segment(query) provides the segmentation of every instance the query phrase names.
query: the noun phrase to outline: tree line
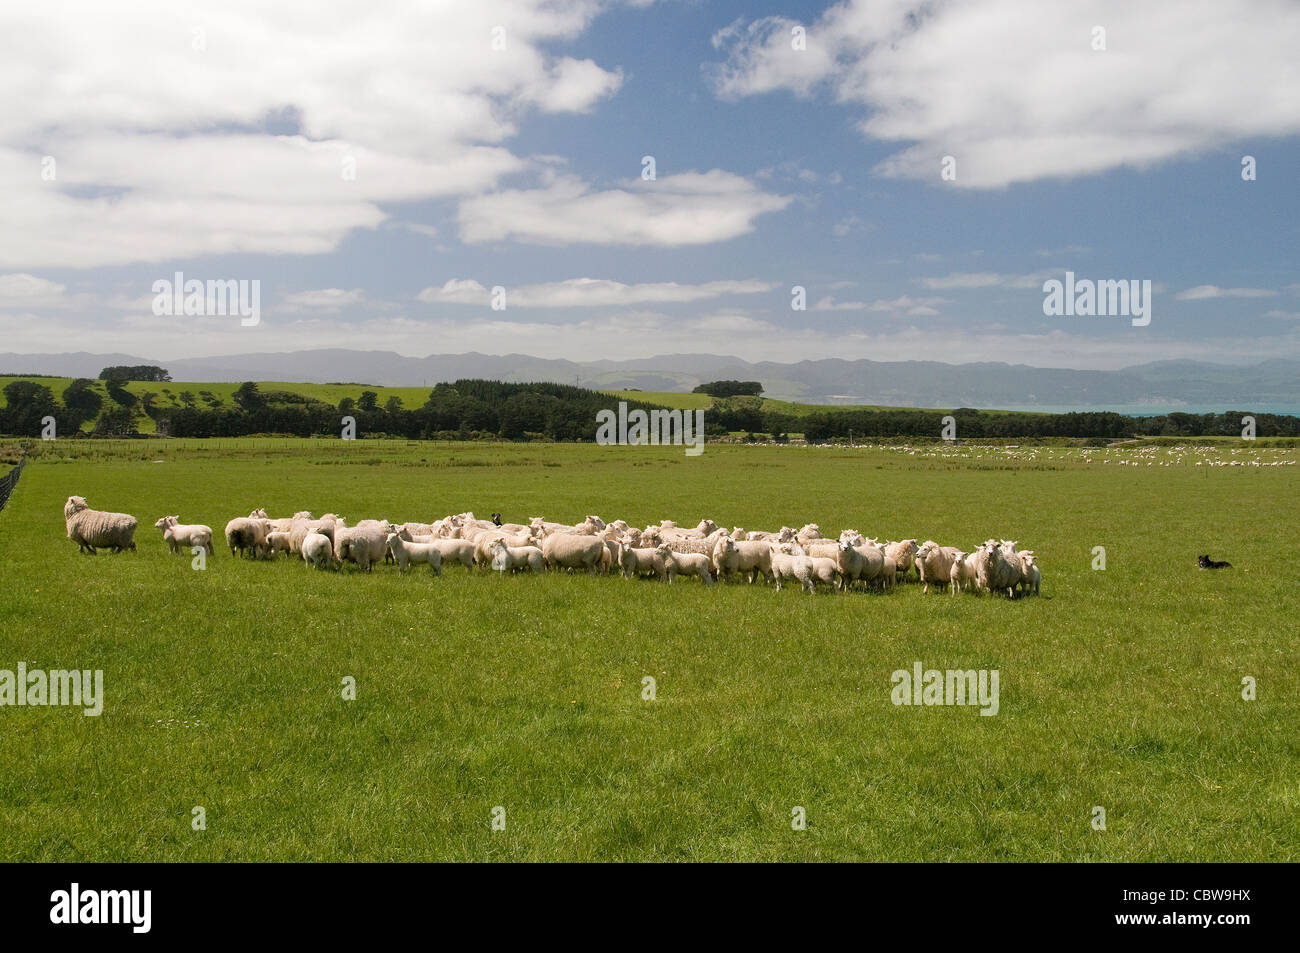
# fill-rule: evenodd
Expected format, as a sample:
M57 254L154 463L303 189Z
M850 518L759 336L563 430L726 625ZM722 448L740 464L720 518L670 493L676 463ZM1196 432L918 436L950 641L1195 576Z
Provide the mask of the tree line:
M256 382L241 383L227 402L206 390L175 395L163 389L172 402L162 403L152 390L139 395L127 390L121 377L104 379L106 399L89 379L74 380L57 399L51 388L37 379L12 381L3 388L5 403L0 410L0 434L40 437L47 417L55 419L58 436L77 435L87 423L95 436L136 436L145 417L153 420L155 434L194 438L256 435L339 436L348 417L359 437L388 435L410 439L593 441L598 411L616 408L617 397L575 386L549 383L514 383L469 379L435 385L422 406L407 409L395 395L381 403L377 391L365 389L334 404L301 394L261 388ZM943 437L946 411L911 409L858 410L829 409L798 415L764 407L763 399L752 396L718 397L705 413L706 436L714 438L736 432L781 440L800 433L810 442L906 437L933 438ZM1242 436L1244 411L1215 414L1172 413L1135 418L1111 412L1011 413L962 408L951 412L953 435L959 439L1056 437L1120 439L1139 436ZM1300 416L1254 414L1257 437L1300 436ZM628 410L664 410L654 403L629 400Z

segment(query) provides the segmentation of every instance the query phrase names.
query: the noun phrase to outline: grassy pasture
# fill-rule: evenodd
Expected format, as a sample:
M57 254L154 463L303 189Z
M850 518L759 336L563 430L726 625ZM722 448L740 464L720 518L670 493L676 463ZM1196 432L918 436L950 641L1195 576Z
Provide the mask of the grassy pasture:
M1219 445L1105 449L953 447L825 448L712 446L695 459L674 448L318 441L64 441L38 446L0 522L0 668L103 668L107 701L98 719L67 708L0 708L0 860L570 859L1183 861L1300 859L1300 647L1292 550L1300 474L1294 449ZM766 528L805 523L968 546L991 535L1014 538L1038 553L1045 579L1041 599L922 596L919 585L845 595L553 574L541 578L395 571L313 573L299 561L243 562L220 550L204 572L167 552L152 521L167 512L220 528L259 505L277 517L301 508L358 518L425 519L459 510L576 520L589 512L642 524L664 518ZM919 661L927 668L999 669L1001 711L892 705L890 673ZM138 552L83 557L64 535L61 505L72 494L139 517ZM1194 567L1202 551L1237 567L1213 574ZM807 831L791 830L792 807L807 809ZM193 806L206 807L207 830L190 829ZM1258 700L1241 699L1242 677L1257 679ZM1091 570L1093 546L1106 547L1107 570ZM507 830L491 831L491 810L506 808ZM657 700L642 701L642 677L656 678ZM340 699L343 677L356 678L357 700ZM1107 809L1106 831L1091 828L1094 805Z

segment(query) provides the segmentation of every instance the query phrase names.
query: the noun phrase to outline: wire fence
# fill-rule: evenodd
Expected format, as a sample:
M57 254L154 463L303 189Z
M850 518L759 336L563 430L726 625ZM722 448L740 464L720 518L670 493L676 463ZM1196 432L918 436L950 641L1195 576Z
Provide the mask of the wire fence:
M0 479L0 510L3 510L13 490L16 486L26 463L25 456L19 463Z

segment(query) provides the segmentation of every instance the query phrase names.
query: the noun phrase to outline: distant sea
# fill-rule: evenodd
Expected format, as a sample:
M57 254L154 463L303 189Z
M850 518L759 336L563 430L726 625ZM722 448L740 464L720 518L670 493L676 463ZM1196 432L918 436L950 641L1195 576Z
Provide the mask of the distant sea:
M1141 404L1085 405L1001 405L996 409L1044 413L1099 412L1111 412L1131 416L1158 416L1176 412L1194 414L1217 414L1229 411L1235 411L1300 416L1300 404L1271 403L1255 404L1247 402L1234 402L1229 404L1207 405Z

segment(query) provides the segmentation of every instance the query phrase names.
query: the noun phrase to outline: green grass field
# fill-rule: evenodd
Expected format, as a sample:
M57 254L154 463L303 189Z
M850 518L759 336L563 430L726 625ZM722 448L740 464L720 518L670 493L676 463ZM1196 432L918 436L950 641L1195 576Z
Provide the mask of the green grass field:
M0 523L0 667L104 669L105 711L96 719L71 708L0 708L0 860L848 860L1203 861L1300 859L1300 642L1293 552L1298 450L1230 445L1117 449L917 447L843 449L713 446L694 459L670 448L384 442L380 441L39 442ZM377 570L316 574L299 561L239 562L220 550L204 572L166 550L152 522L165 513L220 528L259 505L278 517L298 510L420 521L460 510L579 521L588 512L641 524L666 518L770 529L803 523L969 546L990 536L1014 538L1039 554L1044 595L1020 600L921 593L919 585L841 594L549 574L540 578ZM974 707L897 707L890 702L892 671L924 667L999 670L1000 713L982 718ZM138 552L85 556L65 537L61 506L69 494L139 517ZM1195 568L1203 551L1236 567L1218 573ZM206 808L207 830L191 830L192 807ZM1094 546L1106 547L1107 569L1092 570ZM792 830L793 807L806 809L807 830ZM344 677L356 678L356 701L341 699ZM642 700L643 677L657 680L657 699ZM1257 700L1242 700L1245 676L1257 680ZM1106 830L1092 829L1093 807L1106 808ZM506 830L490 828L495 806L505 807Z

